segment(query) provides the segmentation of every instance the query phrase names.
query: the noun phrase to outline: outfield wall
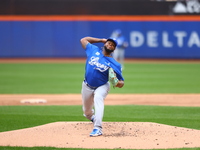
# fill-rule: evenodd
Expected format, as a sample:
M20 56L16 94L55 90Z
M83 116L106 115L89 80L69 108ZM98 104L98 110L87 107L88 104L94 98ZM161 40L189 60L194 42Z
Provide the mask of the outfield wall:
M129 43L129 46L126 50L126 58L169 58L200 59L200 17L176 16L177 17L163 16L158 17L152 16L144 16L142 17L132 16L127 17L123 16L116 17L110 16L94 16L90 17L72 16L39 16L41 17L33 16L26 17L22 16L15 16L11 17L5 16L0 16L0 58L21 57L85 57L84 51L81 46L79 40L85 36L92 36L102 38L106 38L110 36L113 30L118 29L122 30ZM102 46L102 44L97 44L97 46Z

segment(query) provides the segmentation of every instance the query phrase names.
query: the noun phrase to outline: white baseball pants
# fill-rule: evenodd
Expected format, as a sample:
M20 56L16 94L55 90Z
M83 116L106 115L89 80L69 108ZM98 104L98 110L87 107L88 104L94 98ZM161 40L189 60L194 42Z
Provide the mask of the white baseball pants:
M94 125L94 129L102 129L102 123L104 112L104 100L108 94L110 89L110 83L108 82L105 84L99 87L96 90L89 88L83 81L82 86L82 92L81 90L82 96L82 100L84 116L88 119L91 120L93 120Z

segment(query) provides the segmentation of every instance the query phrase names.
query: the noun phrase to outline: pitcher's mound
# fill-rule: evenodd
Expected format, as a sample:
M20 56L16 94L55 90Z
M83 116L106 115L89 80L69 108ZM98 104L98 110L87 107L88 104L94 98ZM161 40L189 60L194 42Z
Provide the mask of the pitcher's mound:
M131 149L141 149L172 148L195 147L200 147L200 130L191 129L172 126L154 123L142 122L103 122L103 135L98 137L89 137L89 134L92 130L93 124L89 122L57 122L30 128L5 132L0 132L0 146L13 146L32 147L39 146L54 147L77 148L103 148L112 149L116 148Z

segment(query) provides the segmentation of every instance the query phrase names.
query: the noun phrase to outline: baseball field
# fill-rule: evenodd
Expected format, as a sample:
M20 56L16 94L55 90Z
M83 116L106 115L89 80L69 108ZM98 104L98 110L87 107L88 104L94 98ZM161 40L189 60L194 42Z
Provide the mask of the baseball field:
M83 149L163 149L196 150L200 149L200 61L178 60L126 60L123 75L125 79L125 86L121 89L111 87L110 93L105 101L105 112L103 120L103 126L104 132L103 136L93 138L89 137L92 127L92 123L86 120L82 114L81 97L80 93L81 89L81 85L84 77L84 60L80 59L0 59L0 149L5 150L32 150Z

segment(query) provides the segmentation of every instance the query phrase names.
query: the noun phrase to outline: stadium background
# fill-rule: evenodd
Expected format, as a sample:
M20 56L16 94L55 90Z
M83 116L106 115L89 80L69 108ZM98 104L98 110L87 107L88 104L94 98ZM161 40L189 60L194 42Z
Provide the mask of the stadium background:
M130 44L126 51L126 58L151 58L200 59L200 32L199 1L193 0L191 4L187 1L169 1L129 0L123 1L109 0L111 1L103 0L53 0L49 1L45 0L1 0L0 5L0 58L15 58L46 57L57 58L61 57L68 58L76 58L85 57L85 54L79 42L80 38L86 36L90 36L106 38L110 36L113 30L117 29L121 29ZM185 12L183 11L183 7L185 7Z

